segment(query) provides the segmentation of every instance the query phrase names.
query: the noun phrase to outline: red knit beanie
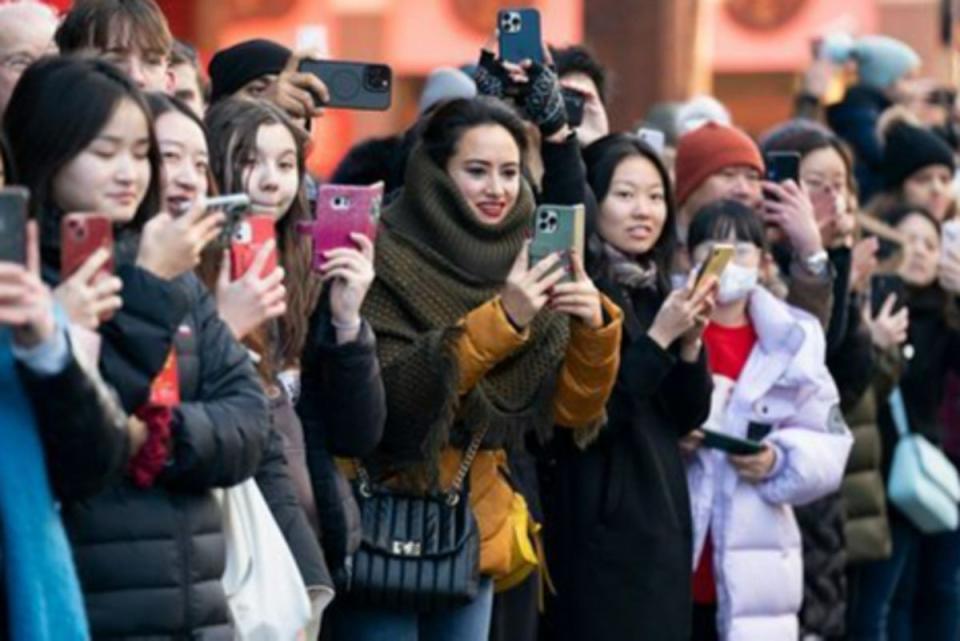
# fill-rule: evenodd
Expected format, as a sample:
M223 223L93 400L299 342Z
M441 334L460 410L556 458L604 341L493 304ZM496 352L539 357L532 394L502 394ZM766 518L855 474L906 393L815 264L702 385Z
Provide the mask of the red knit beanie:
M738 129L713 122L710 122L680 137L678 146L675 166L676 182L676 197L678 206L682 206L690 195L710 176L732 166L745 166L755 168L762 174L764 170L764 162L758 147L747 135Z

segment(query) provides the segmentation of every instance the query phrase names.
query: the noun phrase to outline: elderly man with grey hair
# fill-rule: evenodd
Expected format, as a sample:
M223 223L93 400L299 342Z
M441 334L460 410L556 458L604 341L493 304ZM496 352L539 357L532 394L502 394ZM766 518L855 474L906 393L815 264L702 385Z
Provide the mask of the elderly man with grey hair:
M35 0L20 0L0 5L0 117L4 113L14 89L22 73L34 61L44 55L57 53L53 37L58 24L56 13L47 5Z

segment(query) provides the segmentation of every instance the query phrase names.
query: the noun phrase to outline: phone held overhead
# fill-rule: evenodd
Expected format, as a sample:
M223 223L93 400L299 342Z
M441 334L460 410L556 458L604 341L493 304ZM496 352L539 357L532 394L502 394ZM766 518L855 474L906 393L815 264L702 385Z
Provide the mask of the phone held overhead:
M387 65L377 63L305 59L299 63L298 71L314 74L325 84L329 93L329 100L322 106L331 108L379 111L388 110L392 103L393 73L391 68Z

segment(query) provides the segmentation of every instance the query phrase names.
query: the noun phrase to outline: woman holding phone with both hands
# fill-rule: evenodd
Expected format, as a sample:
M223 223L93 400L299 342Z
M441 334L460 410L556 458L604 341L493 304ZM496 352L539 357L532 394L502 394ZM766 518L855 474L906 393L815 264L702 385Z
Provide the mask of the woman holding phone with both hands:
M63 514L77 564L93 635L122 639L149 636L232 636L221 580L225 563L221 512L210 489L238 484L256 472L268 433L265 401L250 360L218 317L213 299L192 273L203 247L218 235L223 216L189 212L177 218L158 212L161 162L148 106L129 79L109 64L94 60L47 58L29 67L17 85L4 120L24 185L32 191L31 209L39 215L44 266L50 281L59 278L59 226L65 212L95 212L110 218L116 231L115 260L122 285L123 308L99 327L102 340L100 367L106 381L116 389L125 410L143 418L147 432L131 438L125 471L94 497L64 505ZM177 365L177 378L164 366L173 359ZM52 85L63 90L52 94L45 89Z

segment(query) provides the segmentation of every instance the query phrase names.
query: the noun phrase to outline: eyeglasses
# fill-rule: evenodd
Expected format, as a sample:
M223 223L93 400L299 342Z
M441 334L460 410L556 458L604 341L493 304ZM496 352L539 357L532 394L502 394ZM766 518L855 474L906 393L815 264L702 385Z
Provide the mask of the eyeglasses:
M698 264L704 261L711 255L716 244L732 244L727 241L711 241L702 243L697 247L692 256L693 262ZM751 242L741 241L732 243L734 247L734 260L741 259L747 259L753 256L760 249Z

